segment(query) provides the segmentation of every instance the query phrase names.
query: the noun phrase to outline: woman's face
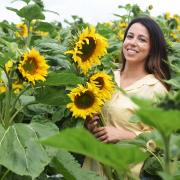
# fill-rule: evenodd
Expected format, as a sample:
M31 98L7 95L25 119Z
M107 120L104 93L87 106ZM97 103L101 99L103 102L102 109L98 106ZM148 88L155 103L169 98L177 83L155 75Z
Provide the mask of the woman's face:
M146 27L139 23L134 23L129 29L127 33L127 35L123 44L123 53L125 57L126 61L127 62L144 63L146 59L149 54L150 50L150 36L148 31L146 28Z

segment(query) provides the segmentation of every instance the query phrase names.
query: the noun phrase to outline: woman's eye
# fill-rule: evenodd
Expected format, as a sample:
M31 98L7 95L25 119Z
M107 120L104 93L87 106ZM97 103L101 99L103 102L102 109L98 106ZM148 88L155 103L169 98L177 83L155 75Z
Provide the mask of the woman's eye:
M142 42L146 42L146 40L141 38L139 40Z
M127 35L127 39L128 37L129 39L134 37L131 35Z

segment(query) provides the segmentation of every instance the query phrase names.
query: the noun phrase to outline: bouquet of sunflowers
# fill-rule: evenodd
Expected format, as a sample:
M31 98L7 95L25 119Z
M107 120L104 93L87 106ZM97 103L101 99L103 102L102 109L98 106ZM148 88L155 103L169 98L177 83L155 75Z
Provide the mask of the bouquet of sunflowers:
M103 71L98 71L98 65L101 64L100 58L107 53L107 49L108 45L107 39L97 33L94 27L88 27L82 31L78 36L73 39L74 43L72 43L72 49L64 52L71 55L79 74L84 77L85 81L84 84L78 84L76 88L71 89L71 92L67 95L71 98L71 102L67 104L67 108L72 112L72 116L77 117L84 119L88 117L92 117L95 113L99 113L101 110L102 105L103 107L104 102L110 98L114 88L114 84L110 75Z

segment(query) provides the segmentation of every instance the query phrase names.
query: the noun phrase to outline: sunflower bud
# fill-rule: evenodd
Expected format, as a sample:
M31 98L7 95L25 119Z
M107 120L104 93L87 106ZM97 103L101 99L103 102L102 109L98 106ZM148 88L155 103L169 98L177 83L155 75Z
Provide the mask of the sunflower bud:
M146 146L147 150L152 151L150 152L155 152L156 148L157 148L157 146L155 142L156 141L150 140L146 143Z
M152 10L153 8L152 4L151 6L150 4L148 7L149 10Z

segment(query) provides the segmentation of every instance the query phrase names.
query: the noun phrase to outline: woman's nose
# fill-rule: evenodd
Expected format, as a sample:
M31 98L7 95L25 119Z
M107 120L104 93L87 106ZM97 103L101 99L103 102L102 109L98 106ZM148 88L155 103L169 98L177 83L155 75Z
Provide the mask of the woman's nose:
M130 44L134 45L135 47L138 43L137 42L137 40L138 39L134 38L130 40Z

